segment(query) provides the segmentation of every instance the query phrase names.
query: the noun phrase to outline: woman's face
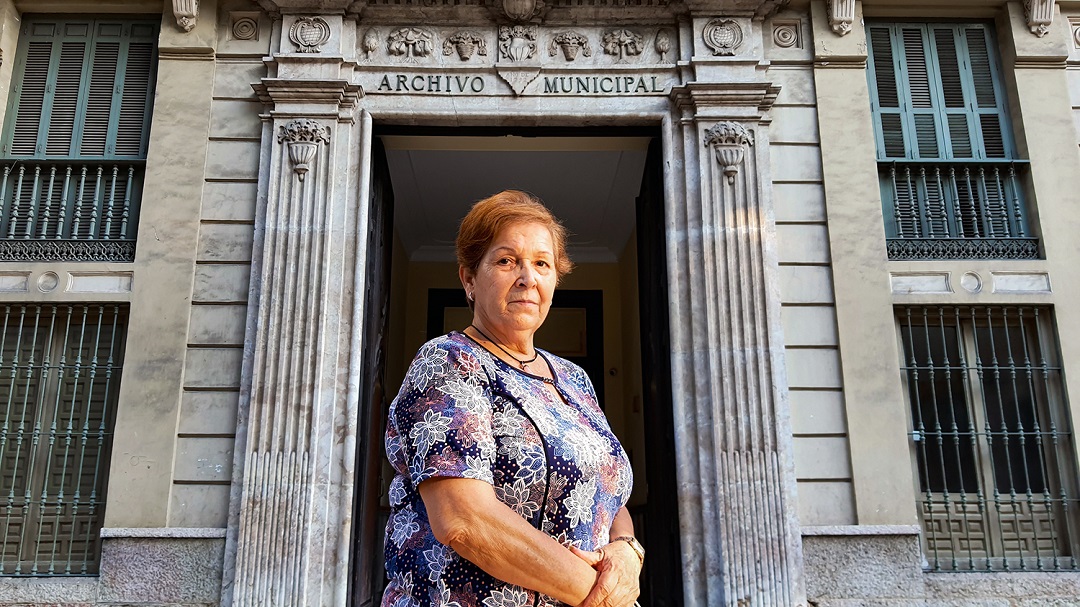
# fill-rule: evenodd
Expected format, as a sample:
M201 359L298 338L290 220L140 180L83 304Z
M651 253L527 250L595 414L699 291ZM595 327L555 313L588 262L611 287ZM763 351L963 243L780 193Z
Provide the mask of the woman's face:
M549 228L537 223L520 223L507 226L496 235L475 272L463 267L459 273L467 294L471 293L474 299L474 318L490 330L504 334L524 331L533 332L542 324L548 313L557 278L553 240Z

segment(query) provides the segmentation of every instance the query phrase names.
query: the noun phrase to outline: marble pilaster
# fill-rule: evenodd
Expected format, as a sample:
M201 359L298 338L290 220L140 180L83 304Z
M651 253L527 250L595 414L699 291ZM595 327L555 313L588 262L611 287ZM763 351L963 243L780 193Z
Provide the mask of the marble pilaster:
M365 209L355 201L366 199L361 171L370 139L370 118L356 106L361 91L337 72L347 61L342 50L350 48L340 15L284 14L270 72L255 89L265 104L259 189L242 396L238 424L232 518L228 540L222 604L240 606L347 605L356 441L356 373L364 275L363 266Z
M684 529L683 556L687 605L786 607L806 605L795 488L779 300L774 222L770 199L768 121L761 119L778 91L767 83L744 82L735 87L689 83L671 93L677 113L674 138L682 144L672 154L675 165L682 164L685 181L673 170L669 214L668 250L671 292L672 343L672 367L680 496L680 522Z

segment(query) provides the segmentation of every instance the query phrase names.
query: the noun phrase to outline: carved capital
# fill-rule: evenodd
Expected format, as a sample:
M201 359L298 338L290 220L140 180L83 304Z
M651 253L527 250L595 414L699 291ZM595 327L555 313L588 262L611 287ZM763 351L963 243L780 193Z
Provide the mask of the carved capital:
M185 32L189 32L195 27L199 11L199 0L172 0L173 9L173 13L179 27Z
M1032 33L1039 37L1043 37L1048 33L1053 20L1055 9L1055 0L1024 0L1023 4L1024 8L1026 21L1029 28Z
M828 0L828 18L831 29L838 35L842 36L847 34L851 31L855 16L855 4L856 0Z
M704 141L705 147L713 147L716 160L723 168L724 173L728 178L729 183L733 183L740 166L743 162L746 148L754 144L753 134L741 124L732 122L719 122L705 132Z
M329 127L324 127L317 120L303 118L294 120L280 127L278 141L287 143L291 163L300 181L304 180L317 151L320 143L329 143Z

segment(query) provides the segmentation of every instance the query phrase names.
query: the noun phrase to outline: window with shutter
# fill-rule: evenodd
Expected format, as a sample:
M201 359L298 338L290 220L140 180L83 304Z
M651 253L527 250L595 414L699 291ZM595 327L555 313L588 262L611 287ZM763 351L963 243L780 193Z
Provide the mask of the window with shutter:
M1024 197L1027 162L1017 158L1010 134L1007 109L991 26L979 23L870 23L866 26L869 45L869 78L889 255L890 259L1035 258L1039 253L1037 240L1030 234Z
M156 66L157 22L103 17L61 19L26 16L21 28L12 87L0 152L0 261L133 261L142 181L147 150Z

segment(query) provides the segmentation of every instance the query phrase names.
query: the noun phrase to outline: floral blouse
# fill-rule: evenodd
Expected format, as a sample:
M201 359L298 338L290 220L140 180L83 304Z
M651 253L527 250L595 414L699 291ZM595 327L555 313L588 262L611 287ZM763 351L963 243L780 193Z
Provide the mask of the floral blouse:
M390 486L391 512L386 531L385 556L389 582L383 596L382 607L521 607L536 605L560 605L555 599L497 580L435 539L417 485L431 477L475 478L492 484L497 497L519 515L563 544L591 551L608 543L612 520L630 496L633 474L627 457L600 410L592 384L582 368L541 350L542 359L549 362L561 400L545 387L540 378L507 365L463 333L454 332L426 343L417 355L390 410L385 445L388 458L397 473Z

